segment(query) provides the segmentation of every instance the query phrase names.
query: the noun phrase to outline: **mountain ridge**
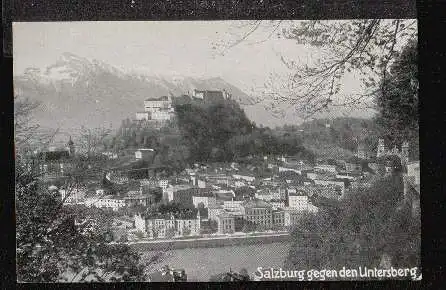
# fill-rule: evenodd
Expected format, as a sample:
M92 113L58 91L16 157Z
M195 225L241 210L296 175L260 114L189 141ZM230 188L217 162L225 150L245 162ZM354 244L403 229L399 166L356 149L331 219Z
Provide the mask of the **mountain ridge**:
M66 52L58 60L44 69L28 68L22 74L14 76L14 85L15 93L38 101L42 104L34 114L35 120L44 127L71 130L82 126L93 127L99 127L107 123L111 123L113 128L117 128L122 119L134 117L135 112L140 111L144 100L149 96L173 95L178 96L190 93L195 89L204 90L227 90L241 106L248 106L253 103L252 98L241 90L220 77L198 78L187 76L174 76L146 75L141 73L127 72L98 60L92 60Z

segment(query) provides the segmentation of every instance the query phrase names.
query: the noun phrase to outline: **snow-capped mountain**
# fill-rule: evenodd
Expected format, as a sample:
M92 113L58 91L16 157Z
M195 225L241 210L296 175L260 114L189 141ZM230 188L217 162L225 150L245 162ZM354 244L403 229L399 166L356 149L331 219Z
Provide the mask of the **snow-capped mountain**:
M91 60L69 53L64 53L56 62L42 70L35 68L29 68L22 74L14 77L15 91L29 98L39 100L42 104L33 117L44 127L56 127L68 129L77 128L83 125L90 127L96 127L111 123L115 128L119 125L122 119L134 116L135 112L143 110L143 100L149 97L158 97L164 95L178 96L190 93L195 89L221 90L225 89L243 106L249 106L252 102L252 98L242 91L221 78L199 79L189 77L177 76L144 75L139 73L129 73L97 60Z

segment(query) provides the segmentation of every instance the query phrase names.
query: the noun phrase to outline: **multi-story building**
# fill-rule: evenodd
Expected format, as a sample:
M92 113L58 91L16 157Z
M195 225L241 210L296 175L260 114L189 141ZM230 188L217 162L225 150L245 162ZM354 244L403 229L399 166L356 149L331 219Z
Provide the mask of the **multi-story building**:
M125 184L129 182L129 178L124 174L118 171L109 171L111 172L107 172L105 177L107 180L117 184Z
M342 171L337 174L336 173L336 178L341 179L345 179L352 180L350 181L356 180L364 176L362 172L344 172Z
M108 151L106 152L102 152L101 154L105 156L109 159L117 159L118 157L117 153L112 152Z
M284 208L286 205L286 200L282 199L278 200L273 199L269 201L268 202L272 205L273 209L277 209Z
M68 189L60 189L59 191L61 198L64 203L73 203L75 204L84 201L87 189L85 188L72 188Z
M314 181L316 185L330 186L334 186L338 192L340 197L344 195L346 186L346 181L335 178L318 178L314 180Z
M192 185L196 186L200 188L204 188L206 187L206 183L205 179L199 176L197 176L194 172L190 174L190 178Z
M52 147L45 151L35 151L26 162L26 169L30 172L41 178L48 179L55 179L66 175L68 171L72 168L73 164L73 157L76 155L74 142L72 141L71 136L67 144L64 148L58 148Z
M125 199L116 197L111 195L107 195L109 196L105 196L98 199L93 205L99 208L110 208L114 211L116 211L120 208L122 208L126 206L126 204Z
M172 99L166 96L163 96L158 98L149 98L144 101L144 112L136 112L136 120L140 121L153 122L151 121L158 122L164 122L170 120L174 115L174 109L172 106ZM151 124L154 125L156 124Z
M218 217L217 219L218 215L219 215L225 212L225 209L221 206L217 205L213 205L208 207L208 219L210 220L217 221Z
M299 210L288 208L284 210L284 226L287 227L293 226L297 224L302 217L304 212Z
M200 90L194 89L192 93L193 98L202 100L206 103L207 102L217 102L222 101L225 99L229 99L231 95L224 90L220 91L221 90Z
M159 188L160 187L163 189L161 190L166 190L169 184L169 181L166 179L162 179L158 181Z
M306 175L307 178L311 180L315 180L319 175L318 173L314 172L307 172Z
M319 164L321 165L317 165L314 169L317 171L326 172L336 173L337 172L336 167L335 165Z
M267 229L272 227L272 205L262 200L256 199L245 201L242 205L242 211L244 218L247 222L255 224L263 227Z
M200 235L201 225L201 221L200 212L198 211L195 217L188 215L180 214L176 216L172 214L168 215L158 216L147 216L139 214L134 216L135 226L136 230L145 233L148 237L153 238L164 238L169 237L169 232L172 236L196 235Z
M235 218L233 215L226 213L222 213L217 216L218 233L223 234L229 233L233 233L235 230Z
M136 120L140 121L142 120L146 120L146 121L151 119L151 117L150 112L136 112Z
M278 169L279 172L288 172L286 171L294 172L298 174L301 174L301 170L295 168L285 167L279 166Z
M285 225L285 211L282 209L277 209L272 212L272 217L273 227L276 228L283 228Z
M234 181L231 184L231 186L238 188L243 187L248 185L245 182L238 180Z
M141 187L144 188L155 188L159 186L160 184L161 183L157 180L153 178L149 178L151 179L140 179L139 182Z
M250 175L246 174L235 174L231 176L233 177L233 178L237 180L244 180L248 182L252 182L256 179L255 176Z
M151 160L152 157L153 159L155 152L154 154L154 149L142 148L135 151L135 159L140 160Z
M308 203L309 205L308 196L303 193L299 191L297 193L293 194L289 194L288 199L289 199L288 203L290 208L293 208L297 210L304 211L308 209Z
M202 179L197 179L197 186L200 188L206 188L206 181Z
M238 200L231 200L229 201L224 201L223 204L223 208L228 211L231 211L238 212L242 211L242 204L246 201Z
M286 190L279 187L275 188L266 188L259 190L255 193L255 197L258 199L265 200L263 201L277 200L282 199L286 197Z
M155 98L147 98L144 102L144 108L145 112L149 112L152 113L160 111L169 110L172 108L172 102L170 98L166 96L161 96L163 97Z
M155 196L149 193L150 194L128 194L125 198L124 196L125 205L128 206L133 206L137 205L148 206L154 203L155 201Z
M176 185L169 185L165 191L163 191L163 199L170 202L173 201L177 202L178 201L182 200L181 195L186 194L188 194L184 192L189 189L193 188L193 186L189 184L180 184Z
M345 167L347 172L352 173L357 173L362 171L362 166L361 159L360 159L357 157L352 157L345 162Z
M193 195L192 197L192 201L195 207L198 208L200 203L203 204L204 208L208 208L210 206L216 205L216 197L212 194L206 194L202 195Z
M202 177L204 177L204 180L211 184L217 184L224 185L228 186L231 179L230 177L225 174L206 174Z

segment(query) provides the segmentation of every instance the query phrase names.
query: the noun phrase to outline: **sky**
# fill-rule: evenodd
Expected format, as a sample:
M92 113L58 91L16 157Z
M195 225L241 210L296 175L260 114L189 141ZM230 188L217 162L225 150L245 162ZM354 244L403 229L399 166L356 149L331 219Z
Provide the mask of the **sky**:
M65 52L70 52L83 57L100 60L123 69L158 75L182 75L196 77L210 77L219 76L244 90L263 85L266 73L275 69L281 69L282 65L279 61L274 61L275 52L270 45L241 46L235 47L225 56L216 56L213 43L226 37L226 32L235 24L230 22L213 22L196 21L192 22L82 22L40 23L13 23L14 74L19 74L29 67L43 68L55 62L60 55Z
M291 40L279 39L271 39L264 41L270 33L260 29L250 36L250 40L233 47L223 55L217 53L221 42L230 41L240 33L240 22L228 21L207 21L129 22L77 22L13 23L13 41L14 75L20 74L28 67L44 68L53 63L65 52L70 52L83 57L100 60L126 71L134 71L150 75L185 76L208 78L213 77L221 77L249 94L255 95L262 91L271 73L282 75L287 71L277 54L306 55L305 49ZM359 81L348 75L343 87L346 92L359 91ZM256 110L247 114L263 114L268 118L267 113ZM291 118L289 123L295 122L292 115L285 118ZM266 124L273 125L274 120L270 119Z

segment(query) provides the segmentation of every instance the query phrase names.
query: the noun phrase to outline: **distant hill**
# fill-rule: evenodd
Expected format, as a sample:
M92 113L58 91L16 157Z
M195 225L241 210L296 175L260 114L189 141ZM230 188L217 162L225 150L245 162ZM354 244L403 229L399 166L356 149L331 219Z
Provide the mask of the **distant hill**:
M14 77L14 85L16 94L22 95L42 102L42 106L34 113L34 118L42 127L53 128L60 127L62 132L76 129L83 125L91 127L107 126L118 127L122 119L133 117L135 112L141 110L144 100L149 97L155 97L163 95L171 95L178 96L189 93L194 89L206 90L227 90L241 106L252 104L252 99L241 90L220 78L198 79L187 77L180 77L148 76L137 74L127 74L114 67L99 61L86 59L70 53L64 53L56 63L50 65L44 70L29 68L23 74Z
M297 126L283 126L280 130L300 137L305 147L311 150L321 157L337 158L337 159L350 157L356 152L357 146L361 143L371 152L375 152L380 133L380 129L373 119L350 118L346 117L337 117L339 118L321 119L317 119L303 123Z

